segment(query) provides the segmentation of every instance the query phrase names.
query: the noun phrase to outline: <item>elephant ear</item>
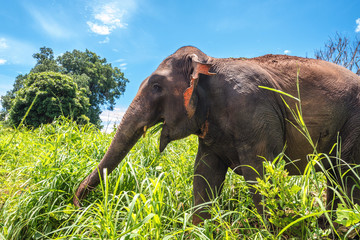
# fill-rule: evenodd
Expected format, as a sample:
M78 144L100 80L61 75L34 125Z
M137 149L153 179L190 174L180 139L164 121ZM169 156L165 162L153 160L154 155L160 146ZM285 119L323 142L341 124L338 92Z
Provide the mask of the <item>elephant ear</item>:
M191 61L191 66L193 70L190 76L190 84L189 88L186 89L183 95L184 97L184 105L189 119L192 118L196 111L197 99L196 95L195 90L198 84L199 78L199 74L210 75L214 75L217 73L213 73L209 72L209 68L210 69L212 65L199 60L198 56L195 54L191 54L189 57Z

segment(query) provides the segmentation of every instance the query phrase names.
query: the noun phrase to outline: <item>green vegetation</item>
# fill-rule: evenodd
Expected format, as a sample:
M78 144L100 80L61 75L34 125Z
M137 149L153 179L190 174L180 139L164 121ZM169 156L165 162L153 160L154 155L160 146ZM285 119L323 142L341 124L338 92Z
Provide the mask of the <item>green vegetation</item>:
M193 164L197 149L197 140L195 136L171 143L161 155L158 151L158 133L145 135L136 145L113 173L90 194L81 210L73 208L72 201L75 189L83 178L88 175L101 159L114 136L101 132L91 124L80 126L71 121L61 118L51 124L43 125L34 131L23 128L16 130L0 127L0 239L237 239L331 239L333 234L343 238L347 234L356 234L351 227L360 225L359 205L343 204L336 214L337 218L333 226L323 230L318 227L317 217L325 212L324 205L325 178L323 173L313 173L311 166L303 176L287 177L283 154L271 162L264 162L266 173L255 188L264 194L264 207L268 217L258 215L253 207L252 199L243 178L229 171L221 197L214 200L209 210L212 214L212 220L206 220L202 226L191 225L192 203L192 184ZM326 155L314 155L310 163L314 163L315 159ZM339 228L338 223L345 225Z
M282 153L274 159L264 159L264 174L253 187L263 195L263 206L265 215L259 215L253 205L249 189L243 178L229 171L227 175L222 194L207 205L212 217L199 226L192 225L191 218L193 210L192 201L192 192L193 166L197 148L197 140L195 136L170 143L162 155L158 151L159 126L155 126L151 132L139 141L110 176L105 175L105 179L84 201L83 209L75 209L71 201L77 186L93 169L102 158L114 135L102 133L92 124L79 125L75 122L62 117L49 124L42 125L36 129L28 129L21 125L15 129L0 126L0 239L335 239L351 239L359 236L360 216L360 207L352 201L351 196L346 196L343 185L331 180L331 186L326 186L326 177L332 178L327 171L315 173L314 166L322 166L321 161L333 162L335 156L338 165L330 165L335 168L345 164L340 159L341 142L334 145L331 153L318 153L302 117L300 95L294 97L277 90L279 94L295 101L295 109L291 111L295 120L293 124L313 146L314 151L308 155L308 164L302 176L289 177L285 168L286 156ZM342 202L337 210L330 211L325 208L325 187L332 187ZM329 220L329 226L321 229L318 221L320 217ZM346 169L356 172L357 165ZM360 183L360 177L355 174L356 181ZM28 117L29 111L23 116Z
M76 119L85 114L88 120L100 128L101 122L99 115L101 114L101 106L106 106L112 111L116 101L125 91L126 84L128 81L124 76L120 69L111 65L107 60L88 50L84 52L77 50L70 52L66 52L55 59L52 48L41 47L39 53L32 54L38 63L31 69L29 74L21 75L17 76L12 90L8 91L5 95L1 97L2 112L0 114L0 118L4 119L11 113L17 115L17 119L22 117L23 109L27 109L31 105L31 100L21 101L22 109L14 105L19 104L19 98L24 98L24 92L34 92L34 89L27 89L31 87L28 83L30 78L33 83L39 80L43 80L47 77L47 81L52 81L57 76L58 86L64 90L68 85L77 85L86 99L79 99L80 102L87 101L89 105L86 112L77 110L79 103L73 105L72 117ZM41 108L41 112L46 112L47 117L37 119L34 123L32 118L27 120L27 124L37 126L41 123L49 123L56 117L63 115L67 116L67 114L58 114L60 111L53 111L53 107L48 108ZM54 97L54 89L49 89L49 87L43 87L40 94L44 97L49 98L45 102L53 102L53 98L68 98L67 93L55 90L57 95ZM69 109L68 101L63 102L58 102L58 108ZM60 78L67 79L63 81L67 86L60 86L61 80L58 76L53 74L55 73L62 74ZM13 121L14 124L19 121Z
M71 117L74 116L74 120L79 120L83 122L88 119L85 115L87 112L89 105L89 100L86 96L85 89L79 89L76 83L68 76L63 74L52 72L42 72L40 73L32 73L28 75L24 82L24 87L18 91L9 114L9 119L12 126L18 126L25 115L30 105L34 102L33 108L30 111L24 122L27 126L31 126L38 127L42 124L47 123L51 123L56 117L61 116Z

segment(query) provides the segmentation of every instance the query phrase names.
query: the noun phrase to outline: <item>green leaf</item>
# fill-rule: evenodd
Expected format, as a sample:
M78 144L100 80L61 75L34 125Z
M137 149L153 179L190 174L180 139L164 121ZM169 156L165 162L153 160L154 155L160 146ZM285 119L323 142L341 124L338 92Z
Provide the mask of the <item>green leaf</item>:
M345 204L339 204L337 210L336 209L337 219L334 221L336 222L343 225L347 227L352 226L360 222L360 208L358 204L355 204L355 205L353 209L346 208L348 207L343 205Z

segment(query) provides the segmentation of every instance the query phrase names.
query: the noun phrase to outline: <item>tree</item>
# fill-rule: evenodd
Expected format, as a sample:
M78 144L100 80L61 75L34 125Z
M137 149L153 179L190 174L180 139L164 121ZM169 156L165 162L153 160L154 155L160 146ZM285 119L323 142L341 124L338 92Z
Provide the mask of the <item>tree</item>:
M12 101L15 97L15 93L23 87L24 80L27 78L27 74L23 75L21 74L16 77L15 82L13 85L13 89L9 91L7 91L6 95L2 96L1 98L1 102L4 112L9 112L9 109L10 111L12 105Z
M9 113L9 118L11 125L18 126L37 95L37 98L33 106L25 120L25 124L29 126L37 127L42 124L47 123L51 123L56 117L63 116L72 117L74 120L82 122L87 120L85 116L88 110L89 104L89 100L86 96L84 89L79 89L77 85L71 77L60 73L50 72L44 72L40 73L30 73L24 81L24 86L15 93L15 98L13 102L12 107Z
M57 62L61 65L63 73L73 75L79 86L87 88L91 107L90 107L88 115L92 123L99 125L101 120L99 116L101 112L100 106L107 105L109 110L113 110L115 104L115 100L121 96L125 90L126 84L128 81L124 76L120 69L116 67L113 68L106 60L105 58L101 58L96 54L88 50L84 52L74 50L71 52L65 52L62 56L58 57Z
M45 47L41 47L40 50L40 52L38 53L33 54L33 59L34 57L37 61L36 65L35 66L31 71L32 72L45 72L50 71L55 72L59 72L60 68L55 60L53 50L50 48Z
M51 48L43 47L41 49L40 47L40 52L38 53L33 54L33 59L34 57L37 61L37 62L33 69L31 69L30 73L35 72L44 72L49 71L58 72L60 69L56 62L54 58L53 50ZM23 89L25 79L28 77L28 74L23 75L21 74L16 77L15 82L13 85L13 89L8 91L7 92L4 96L1 96L1 102L2 108L3 108L0 116L1 120L4 120L6 115L10 110L12 106L12 102L15 98L15 93L21 89L22 87Z
M84 52L78 50L74 50L71 52L67 52L55 59L52 48L42 47L39 53L32 54L38 63L31 69L30 73L53 72L58 72L70 76L85 93L89 100L90 106L86 114L90 121L99 127L101 123L100 117L101 111L101 106L106 106L112 111L116 100L124 93L126 85L128 81L124 76L120 69L116 67L112 67L110 63L107 63L106 59L101 57L94 53L88 50ZM25 75L19 75L15 81L14 88L1 97L1 103L3 107L3 112L0 116L4 116L9 113L15 98L15 93L24 87L24 80L28 77L26 73Z
M315 55L316 59L320 59L328 61L345 67L354 72L358 75L360 75L360 41L356 36L354 40L350 40L348 36L343 36L337 32L335 38L330 38L323 49L317 50L315 51Z

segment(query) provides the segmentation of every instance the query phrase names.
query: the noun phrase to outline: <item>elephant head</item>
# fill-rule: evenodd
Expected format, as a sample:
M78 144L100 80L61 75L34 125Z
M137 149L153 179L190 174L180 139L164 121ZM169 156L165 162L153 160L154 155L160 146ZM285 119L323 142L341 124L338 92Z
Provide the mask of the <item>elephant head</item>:
M174 140L180 139L193 134L201 134L204 123L206 119L207 110L206 101L200 100L205 98L205 91L199 82L204 81L213 73L209 73L212 59L195 47L183 47L165 59L153 73L143 81L136 95L125 114L119 126L112 142L105 155L95 170L83 180L77 190L73 201L76 206L80 206L80 201L94 188L98 185L103 173L103 169L107 168L108 173L112 172L126 155L141 136L150 127L160 122L164 122L160 138L160 153L164 150L168 143Z

